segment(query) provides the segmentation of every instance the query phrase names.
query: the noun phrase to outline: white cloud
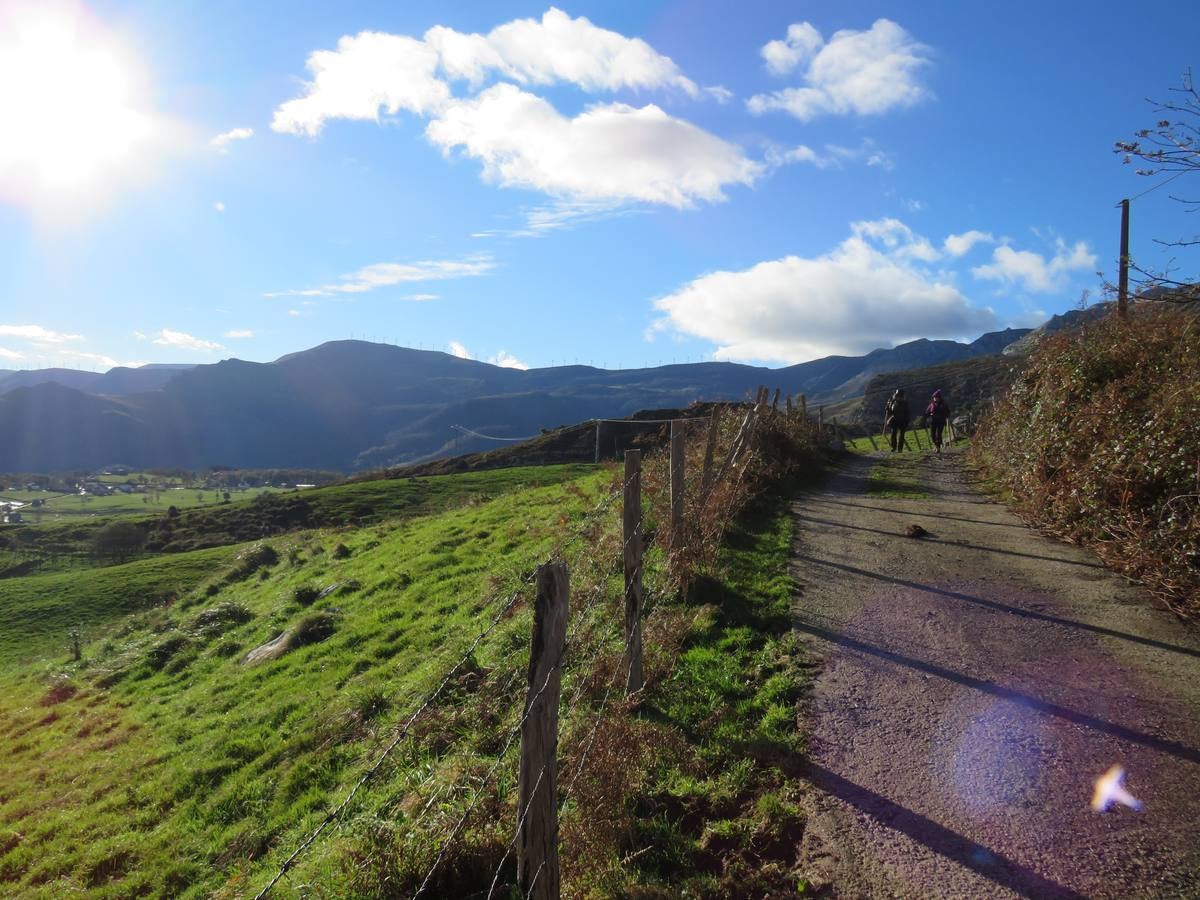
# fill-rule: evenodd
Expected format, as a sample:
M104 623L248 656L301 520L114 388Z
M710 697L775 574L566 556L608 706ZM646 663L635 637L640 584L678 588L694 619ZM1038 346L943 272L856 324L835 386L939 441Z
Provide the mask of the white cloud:
M423 115L440 108L450 99L450 88L435 75L439 62L437 51L422 41L410 37L365 31L355 36L344 36L339 40L336 51L320 50L311 54L306 64L313 76L304 96L283 103L275 112L271 126L274 131L298 134L317 135L328 119L337 118L378 121L381 109L391 115L403 110Z
M974 335L997 324L993 311L975 307L943 276L931 274L920 267L932 245L896 220L853 223L851 235L830 253L812 259L793 256L760 263L743 271L719 271L701 276L653 304L664 315L652 326L655 331L671 331L712 341L717 345L716 358L794 363L835 353L858 354L918 337L958 337Z
M991 263L972 268L971 272L976 278L999 281L1004 284L1017 284L1032 292L1050 293L1064 288L1072 271L1095 270L1097 260L1085 241L1080 241L1069 247L1059 238L1055 245L1055 254L1048 259L1035 251L1015 250L1005 244L994 249Z
M518 19L502 24L487 34L467 34L439 25L428 30L423 38L370 32L340 38L336 49L312 52L306 64L312 75L302 95L278 106L271 127L277 131L315 136L329 119L379 120L382 115L406 111L431 119L425 133L445 154L454 148L484 163L484 177L501 185L532 189L573 201L602 200L664 204L679 208L724 199L723 188L731 184L752 184L767 168L745 157L740 149L654 105L596 104L573 118L561 115L549 102L518 87L568 83L590 92L670 88L727 103L733 93L721 86L701 88L682 74L677 65L641 39L627 37L551 7L540 19ZM453 97L449 82L464 81L476 92L493 76L506 80L468 97Z
M225 332L223 336L230 339L246 339L253 338L255 335L252 329L233 329Z
M789 73L799 65L810 60L824 42L820 32L808 22L790 24L785 40L772 40L762 47L760 52L766 62L768 70L774 74L780 75Z
M494 260L489 255L479 254L456 260L430 260L411 263L379 263L366 266L352 273L343 276L340 282L315 288L266 293L264 297L297 296L311 297L363 293L383 287L404 283L482 276L489 273L494 267ZM410 295L406 299L433 299L435 295Z
M146 364L140 361L121 362L105 354L81 351L71 352L71 359L84 360L102 367L112 368L119 367L135 368Z
M488 362L499 367L523 370L527 370L531 367L517 358L505 350L501 349L498 353L488 358Z
M218 212L224 212L226 207L224 203L220 201L213 202L213 209Z
M82 335L59 332L39 325L0 325L0 336L6 336L22 338L34 343L49 344L59 344L84 340Z
M415 293L402 296L399 299L412 302L427 302L435 300L439 298L439 295L431 293Z
M464 34L443 26L432 27L425 35L425 43L437 51L443 71L451 78L465 80L478 86L492 71L522 84L545 85L568 82L590 92L675 87L694 97L701 92L694 82L684 76L671 59L658 53L645 41L595 26L585 17L574 18L552 6L539 20L530 18L514 20L494 28L488 35Z
M766 160L769 165L774 168L794 163L810 163L819 168L827 168L837 164L837 160L831 156L822 156L806 145L797 145L796 147L786 150L774 148L768 148L766 155Z
M946 237L943 243L943 248L946 253L954 257L961 257L970 251L978 243L992 243L994 239L991 233L972 229L960 234L953 234Z
M528 370L529 366L507 351L502 349L485 361L498 367ZM476 358L467 347L458 341L452 341L448 343L449 354L462 359L474 360Z
M698 201L724 200L723 188L730 184L753 184L766 167L745 157L738 148L685 121L671 117L654 104L639 108L617 103L594 105L570 120L560 114L549 103L510 84L498 84L472 99L454 102L429 124L426 132L430 140L447 152L455 148L483 162L485 179L509 187L527 188L576 200L607 200L654 203L686 208Z
M820 33L807 22L789 26L787 41L770 41L761 51L770 70L780 75L803 66L803 86L752 96L746 104L754 115L781 109L804 121L824 113L869 115L912 106L932 95L919 79L920 72L930 63L930 50L895 22L880 18L866 31L843 30L836 32L827 43L822 43Z
M5 347L0 347L0 358L15 361L21 360L25 358L23 354Z
M825 144L823 152L819 152L806 145L802 145L786 150L773 146L768 146L766 154L766 162L769 167L774 168L793 163L810 163L821 169L832 168L841 168L843 164L862 161L869 167L881 167L890 171L894 166L891 157L870 139L864 139L858 147L849 147L833 144Z
M243 128L235 128L217 135L210 139L209 145L217 150L221 153L228 153L228 149L230 144L235 141L246 140L252 137L254 133L252 128L245 127Z
M163 328L155 336L151 337L152 342L159 345L182 349L208 352L224 348L220 344L202 339L183 332Z
M858 237L875 241L882 245L890 255L900 259L911 259L926 262L936 262L942 255L925 237L916 234L904 223L894 218L856 222L851 224L852 233Z

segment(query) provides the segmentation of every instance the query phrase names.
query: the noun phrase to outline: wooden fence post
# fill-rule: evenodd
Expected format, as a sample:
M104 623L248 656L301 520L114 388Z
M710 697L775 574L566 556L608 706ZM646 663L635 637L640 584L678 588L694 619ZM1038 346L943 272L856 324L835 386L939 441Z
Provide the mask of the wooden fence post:
M710 415L710 420L703 462L701 496L706 495L711 483L713 457L719 429L720 417L720 407L714 405Z
M781 388L777 387L775 390L772 403L772 411L778 411L780 396L781 398Z
M824 424L823 411L823 406L818 406L818 428L821 434L823 435ZM823 436L822 440L823 443Z
M643 553L641 494L641 450L628 450L625 454L623 509L623 552L625 587L625 629L627 666L626 694L630 695L643 688L641 619L643 603L642 577Z
M806 395L800 394L799 400L802 420L803 419L807 422L807 408Z
M595 438L595 462L597 465L600 461L600 446L601 426L601 422L598 418L595 423L596 427Z
M557 806L557 743L562 661L564 653L569 600L568 568L562 563L548 563L537 568L536 595L524 719L521 727L517 815L518 886L522 895L543 900L558 900L560 893Z
M913 434L915 442L919 451L924 449L920 439L920 428L917 429L913 429L911 433Z
M670 435L670 486L671 524L670 549L679 550L683 544L684 472L684 440L683 429L679 425L679 420L672 420Z
M790 418L793 413L793 406L792 399L790 394L785 396L785 405L786 413Z

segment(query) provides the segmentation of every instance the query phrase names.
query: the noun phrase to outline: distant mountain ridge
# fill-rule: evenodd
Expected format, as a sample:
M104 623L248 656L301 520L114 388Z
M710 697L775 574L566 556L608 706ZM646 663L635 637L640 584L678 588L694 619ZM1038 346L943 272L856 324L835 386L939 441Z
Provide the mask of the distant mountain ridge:
M496 446L492 442L455 431L454 424L497 438L526 437L543 429L595 417L624 417L639 409L683 407L696 400L743 399L761 383L808 396L810 403L831 403L860 393L871 375L991 354L1025 335L1026 329L1010 329L984 335L969 344L921 339L856 357L829 357L779 369L720 362L697 363L628 370L606 370L580 365L518 371L443 353L355 341L333 341L262 364L231 359L206 366L115 369L103 374L60 370L0 373L0 471L56 471L88 468L118 462L141 467L177 466L306 467L351 470L407 463Z

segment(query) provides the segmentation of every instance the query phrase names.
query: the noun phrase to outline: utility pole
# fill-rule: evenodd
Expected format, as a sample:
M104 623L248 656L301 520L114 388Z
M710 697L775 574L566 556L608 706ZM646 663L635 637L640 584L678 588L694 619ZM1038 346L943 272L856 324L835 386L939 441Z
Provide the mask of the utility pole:
M1130 203L1129 199L1123 199L1120 204L1122 212L1121 221L1120 251L1118 293L1118 315L1123 319L1127 317L1128 311L1128 279L1129 257L1129 217Z

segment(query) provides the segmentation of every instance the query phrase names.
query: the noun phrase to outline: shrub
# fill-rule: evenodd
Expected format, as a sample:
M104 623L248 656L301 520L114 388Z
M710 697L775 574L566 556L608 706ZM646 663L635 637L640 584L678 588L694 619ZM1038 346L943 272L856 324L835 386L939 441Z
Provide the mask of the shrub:
M333 614L326 612L311 612L300 618L293 627L288 643L289 649L293 649L311 644L322 642L332 636L336 629L336 622Z
M193 624L195 628L204 629L219 626L245 623L254 617L252 612L243 604L231 601L225 601L198 614L194 620Z
M320 590L310 585L303 585L296 588L293 593L293 600L301 606L309 606L319 598L320 594Z
M157 671L163 670L175 656L192 645L192 640L185 635L176 633L159 642L147 653L147 662L150 667Z
M351 557L351 550L343 543L338 543L335 547L332 553L333 558L338 559L343 559Z
M277 551L270 544L256 544L239 555L237 563L235 567L228 576L228 580L233 581L243 580L256 572L277 565L279 558Z
M972 451L979 462L1013 492L1019 508L1032 520L1066 539L1091 547L1106 563L1143 582L1178 614L1200 615L1200 321L1194 315L1143 308L1124 322L1112 316L1078 331L1054 335L1039 345L1022 377L982 423Z

